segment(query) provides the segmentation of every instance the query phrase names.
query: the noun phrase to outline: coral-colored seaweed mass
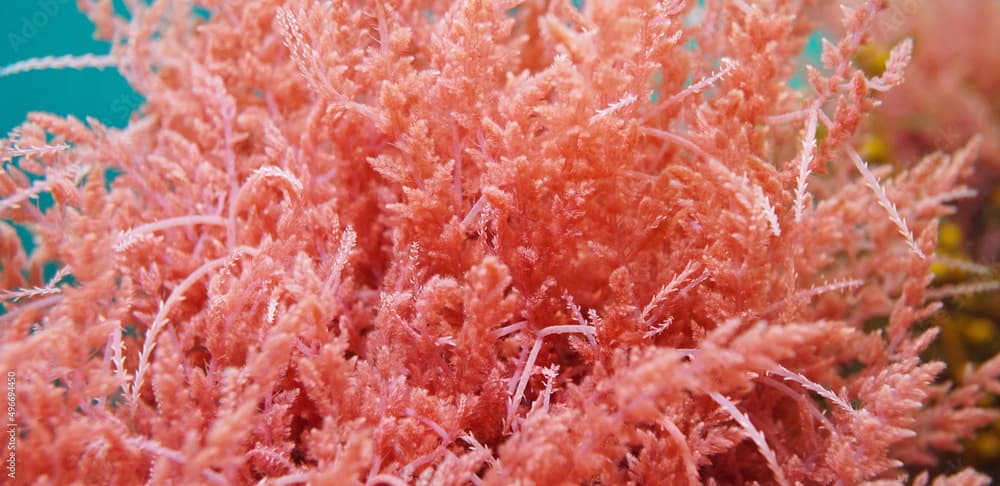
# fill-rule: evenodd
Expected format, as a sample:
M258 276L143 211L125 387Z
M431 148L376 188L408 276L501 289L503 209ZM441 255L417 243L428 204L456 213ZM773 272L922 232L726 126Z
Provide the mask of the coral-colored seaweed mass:
M898 41L876 75L852 62L889 1L861 0L840 11L809 1L591 0L578 9L568 0L487 1L131 0L128 19L114 14L111 0L78 1L113 48L109 55L33 60L6 69L115 65L146 102L124 129L37 113L0 143L1 217L34 235L38 247L28 257L12 224L0 225L4 314L0 315L0 365L14 381L16 458L5 462L7 481L43 484L638 484L929 484L983 484L989 480L971 469L938 469L941 454L960 451L964 440L1000 416L984 399L1000 390L1000 357L958 373L959 383L945 382L944 364L922 357L939 330L929 318L951 294L986 289L989 285L930 288L939 221L962 196L983 139L973 138L952 154L932 153L901 171L867 165L856 134L887 91L904 82L914 43ZM833 13L843 30L825 42L821 65L805 67L806 87L791 87L807 37ZM33 202L43 192L55 200L47 209Z

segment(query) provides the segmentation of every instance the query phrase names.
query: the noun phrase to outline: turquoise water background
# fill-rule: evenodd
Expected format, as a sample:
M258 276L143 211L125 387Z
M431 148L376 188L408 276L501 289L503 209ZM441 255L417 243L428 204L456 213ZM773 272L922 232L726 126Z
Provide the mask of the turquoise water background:
M43 111L61 115L92 116L111 126L124 126L131 112L141 104L141 98L131 90L126 82L113 67L100 70L49 70L21 73L0 78L0 137L5 136L9 130L22 122L30 111ZM111 44L93 39L94 28L88 19L78 11L75 0L0 0L0 67L31 58L56 55L107 54Z

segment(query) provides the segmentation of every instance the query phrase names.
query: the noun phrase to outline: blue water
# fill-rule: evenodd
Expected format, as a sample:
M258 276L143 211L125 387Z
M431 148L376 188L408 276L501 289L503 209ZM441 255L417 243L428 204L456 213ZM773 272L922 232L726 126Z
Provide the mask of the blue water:
M0 78L0 136L5 136L9 130L24 120L29 111L45 111L61 115L94 116L107 125L124 126L131 112L138 107L141 101L114 68L102 70L49 70L23 73ZM0 15L0 66L35 57L55 55L107 54L110 43L93 40L94 26L77 9L75 0L3 0Z

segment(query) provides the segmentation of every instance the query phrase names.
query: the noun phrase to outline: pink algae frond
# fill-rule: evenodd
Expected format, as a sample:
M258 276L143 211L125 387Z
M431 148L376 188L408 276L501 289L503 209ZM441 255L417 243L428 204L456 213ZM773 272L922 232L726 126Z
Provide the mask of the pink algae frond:
M991 281L928 288L932 261L988 276L989 268L934 254L939 218L976 192L965 184L979 148L992 142L977 138L951 156L937 153L898 171L872 166L855 143L883 98L910 84L907 63L920 63L921 42L898 41L877 76L852 62L890 2L863 0L842 11L814 2L595 0L578 7L569 1L335 2L313 0L128 2L128 16L118 16L109 0L78 2L113 49L106 54L28 60L0 69L1 76L39 69L116 67L145 101L125 128L37 113L0 141L0 300L0 363L16 377L17 477L64 484L859 484L900 479L935 464L999 414L983 399L1000 389L998 359L966 371L957 385L939 382L944 365L923 358L938 329L924 325L944 297L997 290ZM827 32L822 66L797 65L806 38L821 27ZM970 470L934 480L980 484L984 477ZM804 90L789 85L800 69L807 73ZM27 230L36 246L28 252L18 235ZM884 330L865 326L886 317Z
M768 445L766 439L761 431L756 428L747 415L743 413L729 400L717 392L710 392L709 395L715 401L745 430L748 436L754 443L767 462L767 464L774 474L774 479L776 483L783 486L790 484L778 463L774 452Z
M0 71L0 77L4 77L35 70L101 68L117 66L119 61L115 56L109 55L103 55L86 54L79 56L74 56L70 55L62 56L49 56L30 59L12 64L4 67Z

